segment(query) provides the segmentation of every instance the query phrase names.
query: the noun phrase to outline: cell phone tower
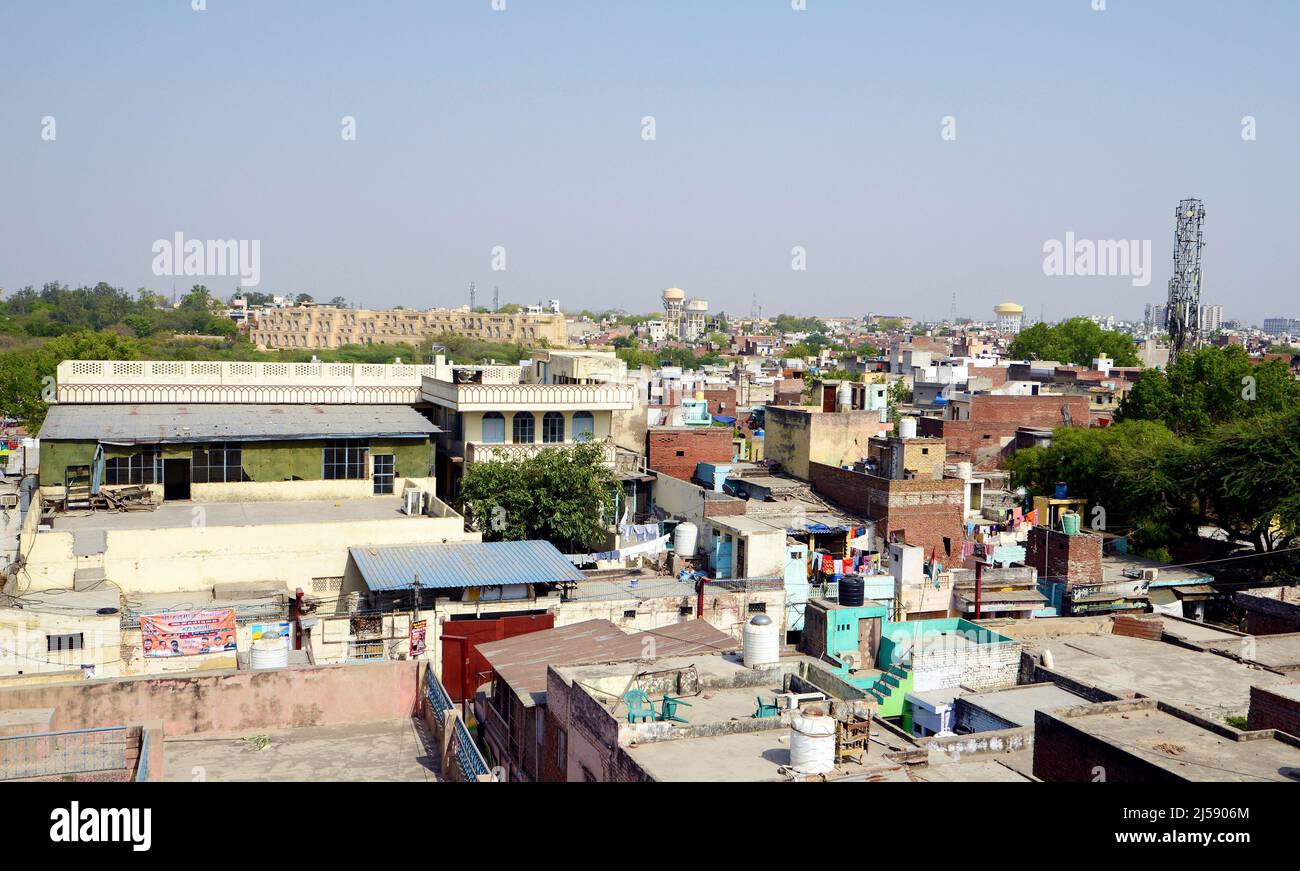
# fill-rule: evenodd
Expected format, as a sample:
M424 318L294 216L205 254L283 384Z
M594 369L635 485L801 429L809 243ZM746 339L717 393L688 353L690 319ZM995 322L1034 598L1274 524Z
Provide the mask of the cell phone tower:
M1173 364L1182 352L1196 349L1200 340L1200 322L1199 315L1202 280L1201 257L1203 246L1203 225L1205 214L1203 202L1198 199L1190 198L1181 200L1177 208L1173 274L1168 285L1168 330L1170 337L1170 349L1169 366Z

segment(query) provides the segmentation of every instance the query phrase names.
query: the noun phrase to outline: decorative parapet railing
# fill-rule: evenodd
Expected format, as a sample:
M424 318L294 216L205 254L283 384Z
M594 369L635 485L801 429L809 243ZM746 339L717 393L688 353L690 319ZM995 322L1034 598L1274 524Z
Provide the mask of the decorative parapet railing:
M498 443L466 442L465 447L465 461L467 465L477 462L506 461L525 460L546 449L561 449L574 447L579 443L573 442L547 443ZM618 458L617 448L610 442L596 443L603 449L605 465L614 467Z
M491 781L497 779L488 765L455 705L438 678L431 663L427 663L424 668L424 696L426 723L431 716L435 734L435 740L440 748L443 778L458 781L470 782Z
M105 403L163 402L194 403L204 402L366 404L407 404L419 401L422 379L437 372L435 365L388 364L182 361L105 361L71 360L60 363L56 372L58 402Z
M0 781L17 779L50 777L122 770L126 768L128 729L116 727L8 736L0 736Z
M562 411L631 410L636 403L636 386L632 384L522 384L458 383L431 378L425 378L422 390L424 400L460 411L534 411L553 410Z

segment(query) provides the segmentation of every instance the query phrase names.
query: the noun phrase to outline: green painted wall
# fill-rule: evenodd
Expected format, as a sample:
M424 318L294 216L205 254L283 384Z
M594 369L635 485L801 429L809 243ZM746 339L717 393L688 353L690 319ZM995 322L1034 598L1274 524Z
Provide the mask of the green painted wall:
M272 482L288 480L320 480L323 474L322 461L323 441L292 441L262 442L242 443L242 467L250 480L257 482ZM61 441L43 440L41 444L40 485L44 486L63 484L66 466L92 463L96 448L95 441ZM399 477L428 477L434 461L434 446L431 440L425 439L375 439L370 442L372 454L394 454L396 473ZM162 445L163 458L190 458L192 449L200 446L187 444ZM139 447L105 445L105 459L128 456L140 451Z
M88 465L93 462L96 446L95 441L54 441L42 440L40 450L39 484L43 486L60 485L64 484L66 467L76 465Z
M435 450L432 441L415 439L373 439L370 443L372 456L376 454L393 454L395 459L395 473L397 477L422 478L431 476L435 458Z

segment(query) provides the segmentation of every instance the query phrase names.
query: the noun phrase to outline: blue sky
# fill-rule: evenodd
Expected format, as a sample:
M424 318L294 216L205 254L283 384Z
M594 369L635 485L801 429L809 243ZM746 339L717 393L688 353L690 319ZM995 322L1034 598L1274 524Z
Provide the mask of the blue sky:
M1144 303L1162 301L1171 266L1174 206L1187 195L1207 203L1204 302L1224 304L1226 317L1300 316L1300 293L1290 257L1300 223L1298 3L1277 1L1109 0L1101 13L1087 0L991 0L987 2L812 0L799 12L786 0L507 0L504 12L485 0L368 3L212 0L198 13L187 0L5 1L0 15L0 289L57 281L171 289L172 279L152 274L154 239L260 239L262 290L346 297L366 306L461 305L473 280L484 302L498 284L503 302L558 298L566 308L654 309L663 287L680 286L730 312L747 313L755 292L766 313L947 315L988 316L994 303L1011 298L1049 319L1094 312L1139 317ZM1152 239L1152 284L1135 288L1128 277L1045 276L1042 245L1071 231L1080 239ZM807 270L791 270L791 248L807 249ZM228 296L236 280L219 276L203 282ZM1256 118L1257 140L1242 141L1242 117ZM494 245L506 248L506 271L491 270ZM340 136L343 116L356 118L356 141ZM944 116L956 118L956 140L940 137ZM656 140L642 139L642 117L655 117ZM40 136L47 115L58 125L54 142Z

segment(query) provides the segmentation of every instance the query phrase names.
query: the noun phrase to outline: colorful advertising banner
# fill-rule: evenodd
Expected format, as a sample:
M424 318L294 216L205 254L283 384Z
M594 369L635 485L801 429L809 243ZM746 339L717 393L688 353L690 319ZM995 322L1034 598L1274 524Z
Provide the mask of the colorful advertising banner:
M140 617L143 652L145 657L166 657L195 655L237 650L235 609L227 608L146 615Z
M410 639L409 656L410 660L418 658L424 654L426 649L426 640L427 620L414 621L410 626L409 641Z
M254 642L263 638L274 638L279 637L291 640L291 624L288 620L275 623L260 624L252 624L250 642Z

